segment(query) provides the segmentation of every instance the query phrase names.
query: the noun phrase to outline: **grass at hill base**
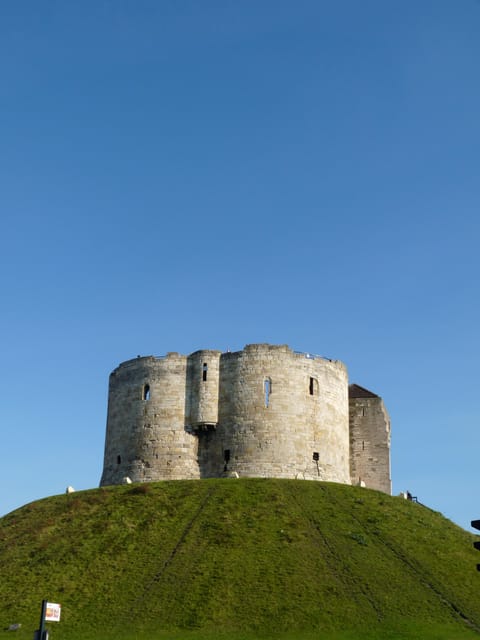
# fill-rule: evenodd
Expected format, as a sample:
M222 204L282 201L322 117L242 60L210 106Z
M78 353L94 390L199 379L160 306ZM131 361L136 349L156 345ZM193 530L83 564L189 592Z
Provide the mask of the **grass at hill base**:
M0 631L1 637L32 640L43 598L62 604L62 622L49 624L50 640L91 639L144 640L202 640L278 638L283 640L408 638L465 639L477 637L480 626L480 583L472 541L476 538L425 507L377 492L341 485L303 481L252 479L223 479L217 480L169 482L112 487L47 498L19 509L0 519L0 630L19 622L23 626L16 632Z
M101 631L95 630L87 624L85 628L79 630L77 636L83 640L111 640L115 638L119 640L478 640L479 634L473 630L461 629L454 625L431 625L413 624L409 623L397 628L379 626L375 631L350 630L344 631L303 631L278 634L274 630L255 633L251 632L211 631L200 630L196 631L150 631L146 632L126 631L122 633L112 632L107 629ZM22 637L16 633L2 630L0 636L8 640ZM49 629L49 640L57 640L61 635ZM28 634L22 636L32 638L32 634Z

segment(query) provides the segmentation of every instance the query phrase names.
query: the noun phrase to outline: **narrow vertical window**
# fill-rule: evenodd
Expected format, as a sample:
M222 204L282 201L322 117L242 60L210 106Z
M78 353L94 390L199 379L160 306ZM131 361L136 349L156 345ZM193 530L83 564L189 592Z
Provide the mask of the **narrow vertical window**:
M271 379L267 377L264 381L264 395L265 407L268 408L270 400L270 396L272 392L272 386Z
M230 460L230 451L231 450L228 449L224 450L224 472L228 472L228 464Z
M121 464L121 456L119 455L117 455L117 464Z
M207 363L203 363L202 372L202 379L204 382L207 381L207 377L208 365Z
M150 388L149 384L145 384L143 388L143 400L147 400L146 401L150 400Z
M314 381L313 377L310 377L309 380L309 393L310 395L314 395Z
M313 396L314 395L318 395L318 381L317 379L313 377L309 377L309 395Z
M313 461L315 462L317 470L317 475L320 477L319 457L319 452L313 452Z

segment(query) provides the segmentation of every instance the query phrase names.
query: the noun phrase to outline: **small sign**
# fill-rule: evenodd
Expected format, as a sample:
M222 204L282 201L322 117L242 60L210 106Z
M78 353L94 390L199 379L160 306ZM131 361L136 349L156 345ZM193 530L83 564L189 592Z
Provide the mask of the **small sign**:
M60 621L61 609L61 605L59 604L46 602L45 621L51 622L54 621Z

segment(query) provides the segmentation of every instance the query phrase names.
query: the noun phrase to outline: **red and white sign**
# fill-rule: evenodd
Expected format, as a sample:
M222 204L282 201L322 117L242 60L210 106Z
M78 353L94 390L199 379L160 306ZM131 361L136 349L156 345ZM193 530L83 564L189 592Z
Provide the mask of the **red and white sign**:
M46 602L46 606L45 617L45 621L51 622L52 621L60 621L61 609L61 605L59 604Z

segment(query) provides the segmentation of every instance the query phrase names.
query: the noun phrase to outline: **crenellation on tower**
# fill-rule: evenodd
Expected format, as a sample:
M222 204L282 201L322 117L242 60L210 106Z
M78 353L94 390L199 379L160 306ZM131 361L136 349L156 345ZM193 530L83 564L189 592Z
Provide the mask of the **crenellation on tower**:
M199 350L187 356L172 352L162 357L147 356L129 360L119 365L110 376L104 464L101 485L120 484L126 476L135 482L231 476L253 477L301 478L367 485L389 493L391 489L389 460L390 442L380 405L369 408L369 419L359 416L362 409L355 394L349 398L347 368L339 361L292 351L287 345L249 344L241 351L224 353L214 350Z

